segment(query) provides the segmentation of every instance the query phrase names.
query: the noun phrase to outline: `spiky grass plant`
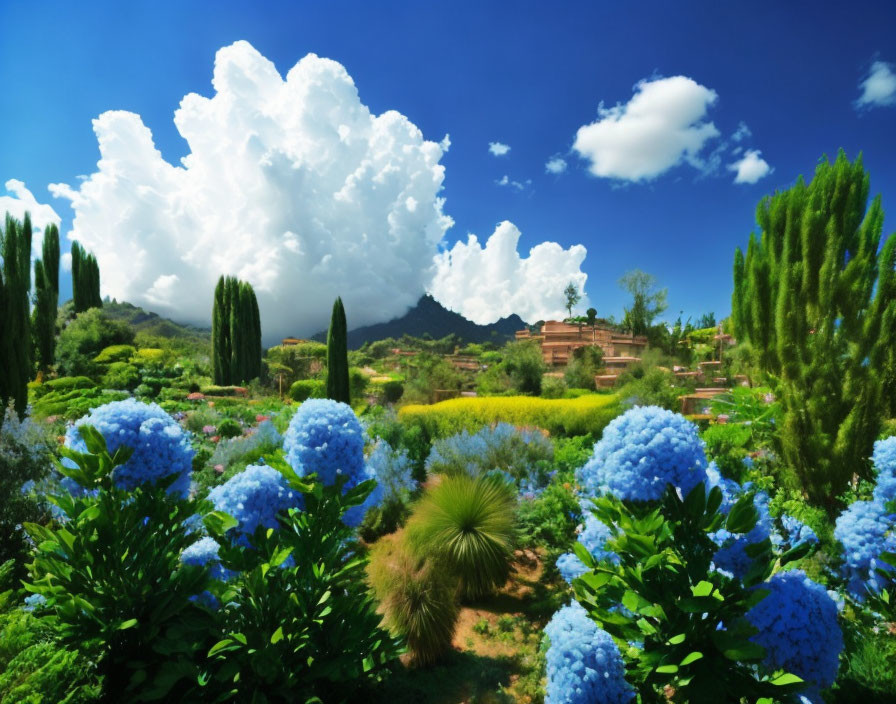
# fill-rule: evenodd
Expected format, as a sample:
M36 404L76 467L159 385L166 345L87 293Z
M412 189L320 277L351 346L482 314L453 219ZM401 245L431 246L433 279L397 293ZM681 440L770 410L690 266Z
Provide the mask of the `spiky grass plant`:
M428 490L418 503L408 524L407 533L410 547L417 555L430 557L458 578L461 599L475 599L486 595L503 585L509 575L515 536L515 490L501 477L485 475L474 478L466 475L442 476L440 482Z
M367 578L383 612L385 625L395 634L405 639L413 661L419 665L429 665L439 660L451 647L458 617L456 598L457 580L437 566L432 560L416 557L409 549L402 534L393 534L380 540L371 552Z

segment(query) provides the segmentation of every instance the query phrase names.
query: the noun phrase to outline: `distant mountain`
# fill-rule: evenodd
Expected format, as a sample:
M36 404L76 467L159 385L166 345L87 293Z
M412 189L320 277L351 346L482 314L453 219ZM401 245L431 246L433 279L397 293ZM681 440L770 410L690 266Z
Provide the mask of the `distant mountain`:
M177 339L196 344L206 345L211 343L211 330L207 328L202 328L187 324L176 323L155 313L146 311L141 308L127 302L114 302L106 300L103 304L102 313L109 318L127 323L137 333L172 339Z
M402 316L387 322L356 328L348 332L347 340L349 349L357 349L365 343L390 338L399 338L406 334L415 337L421 337L426 333L436 340L452 333L468 343L479 343L489 341L500 344L514 337L515 332L524 328L526 324L518 315L514 314L489 325L479 325L468 320L461 315L447 309L428 294L422 297L415 306ZM323 330L311 338L325 343L327 332Z

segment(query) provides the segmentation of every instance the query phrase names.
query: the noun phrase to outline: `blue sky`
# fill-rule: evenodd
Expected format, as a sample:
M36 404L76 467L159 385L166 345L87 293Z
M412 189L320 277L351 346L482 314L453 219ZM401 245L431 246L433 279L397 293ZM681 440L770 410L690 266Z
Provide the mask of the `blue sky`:
M669 316L729 313L733 248L746 243L760 197L811 173L821 154L863 153L874 193L881 193L887 216L885 233L896 228L896 108L884 96L856 105L872 68L887 72L896 61L896 5L890 2L845 4L796 2L707 3L311 2L136 3L124 10L119 3L0 3L0 25L7 27L0 48L0 67L7 104L0 132L0 183L17 178L61 216L63 234L73 228L71 201L50 195L49 183L79 184L78 176L97 172L98 147L90 121L109 109L138 113L166 162L174 164L191 150L173 123L173 113L188 92L212 97L211 79L217 50L245 39L284 76L309 51L341 63L354 81L361 102L374 114L396 109L435 143L450 134L450 148L443 156L442 211L455 222L443 235L448 246L474 232L482 244L501 221L510 220L520 232L519 254L544 241L585 246L586 292L601 315L620 315L626 298L615 283L624 272L636 267L652 273L669 292ZM635 181L624 163L632 154L610 154L605 177L588 172L594 162L573 148L579 128L609 116L598 111L631 101L639 84L685 76L709 96L696 126L712 123L718 135L703 140L698 152ZM758 151L771 171L752 183L737 183L730 166L749 150ZM545 163L556 156L568 164L561 174L546 173ZM491 141L510 146L500 157L488 151ZM743 123L750 135L739 142L732 137ZM519 285L533 287L533 278L515 278ZM162 312L177 311L171 300Z

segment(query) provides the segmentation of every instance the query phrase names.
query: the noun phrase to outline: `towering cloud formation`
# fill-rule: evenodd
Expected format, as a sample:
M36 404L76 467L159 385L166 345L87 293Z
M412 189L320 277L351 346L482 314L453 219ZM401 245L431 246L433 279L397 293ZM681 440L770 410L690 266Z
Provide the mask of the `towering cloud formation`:
M258 296L266 341L287 334L308 334L326 327L333 299L342 296L351 327L377 322L402 313L427 289L434 272L433 256L452 220L442 212L444 168L439 162L449 143L426 141L418 128L395 110L374 116L361 101L352 79L339 63L309 54L282 78L274 65L243 40L218 51L215 61L212 98L188 94L175 113L175 124L191 150L179 166L166 162L154 145L151 132L136 114L119 111L104 112L93 124L101 155L97 170L75 189L65 184L50 184L54 195L70 200L75 213L71 236L97 255L102 273L103 294L141 304L159 312L203 324L209 322L214 284L222 273L251 282Z
M532 248L527 258L522 258L517 251L521 231L509 221L500 223L483 248L474 234L469 235L467 243L459 242L436 257L437 273L431 288L432 295L447 307L480 324L488 324L515 312L528 322L564 317L566 300L563 290L571 281L583 292L587 276L580 268L587 253L584 246L578 245L565 249L555 242L543 242ZM578 307L587 308L587 298L583 298Z

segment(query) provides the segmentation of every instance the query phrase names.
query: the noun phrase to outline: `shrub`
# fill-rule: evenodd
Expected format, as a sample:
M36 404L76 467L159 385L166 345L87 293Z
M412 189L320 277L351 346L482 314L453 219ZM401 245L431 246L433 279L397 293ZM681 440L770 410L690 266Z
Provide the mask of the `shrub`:
M553 562L557 553L566 550L575 539L576 528L579 522L580 512L577 498L568 482L563 481L558 473L542 491L522 494L517 509L517 518L521 540L526 545L544 547L548 552L545 562Z
M277 503L293 492L304 509L290 508L275 513L280 530L264 530L272 509L253 502L256 511L246 512L233 491L230 505L240 513L241 529L257 519L255 534L247 538L252 549L232 544L227 535L235 522L217 511L206 517L206 525L219 545L220 567L238 573L229 583L210 584L210 591L223 605L217 613L220 639L208 653L214 664L212 680L224 687L230 701L354 701L360 686L380 680L399 653L398 643L380 627L380 618L364 583L365 560L359 556L343 517L348 508L362 504L373 487L369 482L343 492L342 479L330 486L306 483L282 459L270 458L283 475L278 481L265 466L264 496L274 496ZM285 483L283 495L278 487Z
M406 405L399 410L399 418L408 424L419 426L428 438L446 437L464 430L474 432L483 426L503 422L522 427L536 427L544 429L553 434L571 436L591 433L598 436L603 429L619 412L618 399L613 395L592 394L575 399L562 399L554 400L526 397L480 398L465 398L453 399L428 406Z
M42 384L35 387L35 398L41 398L51 392L55 392L60 394L69 392L75 390L96 388L97 384L85 376L65 376L46 381Z
M110 364L105 374L102 378L101 383L105 388L118 389L132 389L136 387L140 381L140 375L138 370L135 366L125 362L116 361Z
M714 460L724 476L740 481L744 472L744 458L748 456L748 449L752 444L752 432L749 425L734 423L712 424L702 432L701 436L706 446L706 453L710 459Z
M670 411L676 411L680 409L680 396L688 392L689 387L679 384L677 378L668 370L657 367L650 367L643 370L630 370L620 375L617 380L617 393L624 407L647 406L658 406Z
M253 535L259 526L269 529L278 528L277 515L281 512L293 507L301 507L303 497L299 492L290 488L285 478L278 470L266 465L252 465L209 492L208 498L216 510L231 516L236 522L232 529L244 537Z
M567 384L564 380L555 377L545 376L542 381L541 396L547 399L562 399L567 391Z
M157 405L142 403L129 399L100 406L76 422L66 433L65 444L67 448L84 452L87 448L79 429L87 425L95 428L104 438L111 453L122 447L128 447L133 451L128 460L115 467L113 479L121 489L132 489L144 483L153 483L167 477L175 477L168 490L186 496L189 489L193 452L187 436L176 422Z
M62 416L67 420L75 420L97 407L111 402L124 400L130 397L127 393L94 388L88 389L78 389L66 392L52 392L48 393L34 403L32 410L34 418L46 418L52 416Z
M384 382L382 389L382 394L384 403L393 404L400 400L404 392L404 385L399 381L393 381Z
M132 330L127 324L107 318L100 308L92 308L77 315L61 332L56 350L57 365L61 373L67 375L82 375L91 376L96 372L97 366L93 359L105 348L115 345L129 345L133 342L134 334Z
M226 418L217 425L217 433L220 437L229 439L241 436L243 431L242 426L235 420L230 418Z
M438 484L428 489L414 509L406 530L410 544L417 555L431 557L459 580L461 597L472 599L484 596L504 584L509 574L514 544L514 495L509 485L502 479L488 476L474 478L462 474L443 477Z
M295 381L290 387L289 395L292 400L299 402L303 402L310 398L324 398L326 394L326 386L324 381L313 379L304 379Z
M65 646L79 647L89 643L97 648L97 673L102 676L106 701L163 698L176 687L181 697L198 697L198 656L210 627L208 614L189 599L206 588L209 573L203 568L180 565L179 555L199 537L187 531L186 522L195 509L179 493L166 490L178 480L177 474L164 474L158 485L130 482L128 490L121 488L121 477L153 479L159 475L141 466L124 468L134 457L119 443L113 457L101 432L83 424L79 430L89 454L65 448L61 451L68 464L59 471L86 491L80 499L63 493L52 496L64 519L64 527L45 527L30 523L25 528L36 544L27 588L46 601L39 611L50 619Z
M506 423L500 423L492 427L484 427L474 434L464 431L457 435L435 441L426 462L426 469L429 474L441 474L452 475L463 473L475 476L497 469L510 474L516 481L533 480L539 463L548 463L553 457L553 445L540 431L520 429Z
M510 342L503 350L503 360L500 365L510 378L513 389L520 393L538 395L541 390L542 377L546 368L543 359L540 345L533 341Z
M131 345L113 345L103 349L94 359L93 361L99 364L109 364L117 362L127 362L136 354L136 348Z
M765 649L764 664L772 670L782 669L801 677L809 686L809 691L826 689L834 683L839 666L839 655L843 648L843 638L838 622L837 606L824 588L806 577L803 572L796 570L777 574L760 586L770 592L747 613L747 618L759 631L750 639Z
M601 348L596 346L579 347L573 351L573 357L569 362L564 373L566 385L573 388L579 388L591 390L595 390L595 377L603 367L603 356Z
M625 678L625 666L616 644L607 632L599 628L578 603L574 602L555 613L544 630L549 642L546 667L547 673L546 704L624 704L632 701L636 694Z
M349 386L352 399L360 398L366 391L369 385L369 378L362 370L357 367L351 367L349 370Z
M422 559L414 555L400 536L386 536L372 548L367 574L372 589L384 613L384 622L391 631L405 640L413 660L420 665L428 665L437 661L450 650L458 616L458 609L455 599L457 582L450 574L440 568L430 559Z
M679 415L657 407L648 406L631 409L611 422L604 431L602 439L595 446L592 458L579 472L579 481L588 497L608 493L625 500L658 500L665 492L667 484L671 484L685 494L705 479L706 459L696 426Z

